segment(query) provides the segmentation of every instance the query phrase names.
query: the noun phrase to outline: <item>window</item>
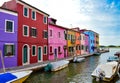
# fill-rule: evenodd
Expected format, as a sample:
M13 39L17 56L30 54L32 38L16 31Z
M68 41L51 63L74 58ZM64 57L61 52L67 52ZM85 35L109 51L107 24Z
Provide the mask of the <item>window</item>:
M47 52L47 46L44 46L44 53L46 56Z
M31 36L36 37L37 37L37 29L35 28L31 28Z
M61 38L61 35L59 31L58 34L58 38Z
M14 22L9 20L4 21L7 22L4 24L6 24L5 28L5 32L8 32L13 33L14 31Z
M67 35L65 30L64 33L64 39L67 40Z
M13 56L15 53L15 45L13 44L5 44L4 47L4 52L5 56Z
M68 34L68 40L70 40L70 34Z
M50 30L50 37L52 37L52 30Z
M47 18L48 17L44 16L43 21L46 25L47 22Z
M29 36L29 27L25 25L23 27L23 36Z
M28 17L29 15L29 9L26 7L24 7L24 12L23 12L25 17Z
M34 11L32 11L32 19L35 20L36 20L36 12Z
M42 32L44 33L44 38L48 38L48 34L47 31Z
M36 46L32 46L32 55L35 56L36 54Z

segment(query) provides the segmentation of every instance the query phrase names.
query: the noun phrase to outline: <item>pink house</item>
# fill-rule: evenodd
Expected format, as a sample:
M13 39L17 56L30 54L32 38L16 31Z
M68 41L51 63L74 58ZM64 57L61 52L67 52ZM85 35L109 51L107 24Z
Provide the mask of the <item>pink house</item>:
M89 35L85 34L85 54L89 54Z
M66 31L67 29L66 28L58 25L56 25L56 21L58 20L51 18L49 18L48 31L49 31L48 34L48 48L49 50L48 55L48 59L51 60L59 59L67 57L67 45L66 47L67 43L67 39L66 41L67 35Z
M81 54L85 54L85 34L84 33L80 33L80 37L81 35L80 40L81 38L80 42L81 40Z

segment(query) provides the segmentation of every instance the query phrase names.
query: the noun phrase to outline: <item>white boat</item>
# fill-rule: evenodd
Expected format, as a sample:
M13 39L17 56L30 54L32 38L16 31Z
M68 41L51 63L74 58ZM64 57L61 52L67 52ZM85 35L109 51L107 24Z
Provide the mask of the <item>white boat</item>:
M23 83L29 76L32 72L32 70L21 71L11 72L6 72L5 70L4 61L2 56L2 52L0 50L1 62L2 60L3 71L5 72L1 73L0 74L0 83Z
M97 80L110 81L114 78L113 77L117 75L119 69L119 65L118 62L112 61L114 62L106 62L108 63L98 65L96 69L95 69L91 75L91 76Z
M74 57L73 59L73 63L74 62L78 63L84 61L85 59L86 58L78 57Z
M52 62L48 64L45 68L45 71L57 71L62 69L68 66L69 62L70 61L64 60L59 60L61 61Z
M0 76L0 83L23 83L29 76L32 72L32 70L25 70L27 71L23 71L13 72L14 73L9 72L1 73Z

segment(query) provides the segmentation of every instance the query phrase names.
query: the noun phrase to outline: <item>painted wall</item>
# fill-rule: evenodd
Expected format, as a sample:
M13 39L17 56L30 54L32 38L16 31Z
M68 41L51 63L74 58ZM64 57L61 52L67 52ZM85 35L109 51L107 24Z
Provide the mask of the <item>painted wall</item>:
M88 31L83 32L89 36L89 53L92 53L90 54L94 53L94 46L95 48L94 40L95 42L94 32L90 30L86 30Z
M85 54L89 54L89 35L85 34Z
M48 32L49 30L48 35L49 50L49 60L59 59L67 57L67 49L64 49L64 46L66 46L67 41L66 43L64 32L65 34L66 31L67 30L57 25L53 24L49 24L48 27ZM59 45L61 49L60 53L61 52L60 54L58 51L58 49ZM52 55L50 52L50 46L52 46ZM55 55L55 48L57 51L57 55ZM52 33L51 37L50 34L51 32L49 31L52 31ZM59 32L60 34L60 39L59 36Z
M77 32L75 32L76 36L75 46L76 48L76 55L80 55L81 54L80 47L81 42L80 41L80 32L75 31Z
M29 49L29 63L27 64L33 63L37 63L38 61L38 50L36 50L36 55L34 56L32 56L32 45L35 45L37 49L40 45L43 49L44 46L48 46L48 39L44 39L43 35L43 31L45 30L48 31L48 24L46 24L43 22L44 16L48 17L48 14L45 13L36 9L31 6L28 5L22 1L17 1L17 2L16 4L16 0L13 0L3 5L3 7L8 7L6 8L11 9L18 12L18 57L19 55L18 60L18 65L23 65L22 59L23 59L22 49L24 45L28 45ZM28 37L24 37L23 34L23 25L27 25L29 27L29 35ZM31 32L30 29L33 27L37 29L37 37L35 37L35 38L30 35ZM29 17L24 17L23 14L23 10L24 6L28 8L29 8ZM48 58L47 54L44 54L43 51L44 51L42 48L42 60L40 61L44 61L48 60ZM31 16L32 12L32 10L36 11L36 20L32 20ZM10 5L13 3L14 3L14 6Z
M18 19L17 13L14 13L14 12L2 9L0 9L0 49L2 52L2 53L4 60L5 66L6 68L13 67L17 66L17 33L18 23L17 25L18 20L17 17ZM15 55L11 56L12 57L5 56L5 52L4 47L5 43L11 43L15 45ZM5 20L10 20L14 22L14 33L6 33L5 30ZM0 57L0 68L2 68L1 59Z
M81 35L81 41L80 39L81 43L81 55L84 54L85 54L85 34L83 33L79 34Z
M70 28L67 32L67 45L68 49L67 47L68 51L68 56L75 56L75 31L71 29ZM73 50L73 51L70 52L70 46ZM73 37L73 38L72 39L72 37Z

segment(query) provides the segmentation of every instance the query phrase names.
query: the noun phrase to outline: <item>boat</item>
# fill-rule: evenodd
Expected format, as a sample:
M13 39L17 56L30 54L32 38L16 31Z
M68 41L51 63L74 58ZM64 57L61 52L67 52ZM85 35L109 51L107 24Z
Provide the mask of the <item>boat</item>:
M79 63L85 60L85 58L79 57L74 57L73 60L74 63Z
M64 60L59 60L61 61L52 62L47 64L47 66L45 66L44 70L47 71L58 71L68 66L69 62L70 61Z
M99 52L97 52L92 55L98 56L102 54Z
M119 63L115 61L111 62L106 62L108 63L98 65L94 71L92 72L91 76L98 81L99 80L106 81L110 81L117 75L119 68Z
M120 52L116 52L114 55L119 57L120 59Z
M23 83L29 76L32 72L32 70L21 71L11 72L6 72L4 64L3 56L2 55L2 51L0 51L1 61L2 61L3 71L5 72L1 73L0 74L0 83Z
M109 56L110 57L106 60L109 62L114 61L119 61L119 60L118 56Z
M29 76L32 72L32 70L28 70L24 71L12 72L14 73L10 72L1 73L0 76L0 83L23 83Z

